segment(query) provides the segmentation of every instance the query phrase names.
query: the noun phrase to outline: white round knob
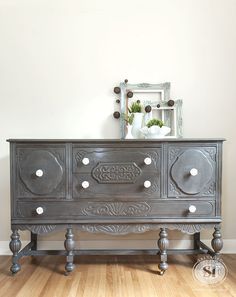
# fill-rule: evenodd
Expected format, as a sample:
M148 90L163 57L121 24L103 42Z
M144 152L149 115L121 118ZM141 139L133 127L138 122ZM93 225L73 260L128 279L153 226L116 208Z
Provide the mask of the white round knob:
M82 162L84 165L88 165L90 161L89 162L89 158L86 158L86 157L82 159Z
M147 180L144 182L144 187L146 188L150 188L151 186L151 182Z
M150 157L146 157L144 160L144 162L146 165L150 165L152 162L151 158Z
M83 181L82 183L82 187L85 189L89 187L89 182L87 181Z
M196 168L192 168L190 171L190 175L194 176L198 175L198 170Z
M189 208L189 212L191 213L195 213L196 211L196 206L194 205L190 205Z
M40 215L43 214L44 211L42 207L37 207L36 209L36 213Z
M43 174L43 170L39 169L38 170L37 169L35 173L37 177L42 177L44 173Z

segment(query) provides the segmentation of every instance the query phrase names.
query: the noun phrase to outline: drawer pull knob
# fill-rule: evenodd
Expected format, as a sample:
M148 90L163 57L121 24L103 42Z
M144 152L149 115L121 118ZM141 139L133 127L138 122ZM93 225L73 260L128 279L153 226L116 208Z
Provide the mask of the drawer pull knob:
M151 158L150 157L146 157L144 160L144 162L146 165L150 165L152 162Z
M198 170L196 168L192 168L190 171L190 175L193 176L199 175L198 174Z
M38 171L37 169L35 173L37 177L42 177L43 175L44 174L42 169L38 169Z
M43 207L37 207L36 209L36 213L39 215L43 214L44 210L43 211Z
M196 211L196 206L194 205L190 205L189 208L189 212L191 213L195 213Z
M83 181L82 183L82 187L85 189L89 187L89 182L87 181Z
M90 163L89 158L86 157L82 159L82 162L84 165L88 165Z
M144 187L146 188L150 188L151 186L151 182L147 180L144 182Z

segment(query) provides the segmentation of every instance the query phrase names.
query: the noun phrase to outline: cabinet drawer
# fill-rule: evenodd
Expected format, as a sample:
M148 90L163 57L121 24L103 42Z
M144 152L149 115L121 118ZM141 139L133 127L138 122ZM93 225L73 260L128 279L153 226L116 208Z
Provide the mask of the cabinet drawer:
M101 197L105 198L120 197L128 198L133 197L151 197L151 195L155 198L160 197L161 151L159 147L154 149L150 148L92 148L73 148L73 198L94 198ZM145 188L144 184L145 180L149 183L149 187ZM87 182L87 188L83 188L83 182Z
M87 173L91 173L96 166L100 163L102 164L104 163L116 166L120 164L127 165L135 164L142 172L151 171L160 172L161 148L158 147L154 149L152 148L118 148L120 147L112 148L81 148L73 147L73 173L81 173L79 172ZM151 164L147 165L145 162L146 157L151 159ZM88 164L84 164L83 162L89 162Z
M76 199L86 198L90 199L97 198L114 199L115 197L128 198L137 198L144 199L142 198L151 199L160 198L160 176L156 173L151 173L143 172L132 182L119 182L99 183L92 175L84 173L78 174L73 174L73 198ZM84 182L87 182L87 188L83 188ZM146 189L145 185L149 186Z
M201 217L209 218L215 216L215 202L213 201L166 201L161 202L147 201L133 201L127 202L121 201L113 202L115 201L92 202L64 201L58 202L52 201L50 202L39 201L35 202L18 202L16 217L19 218L43 220L51 219L49 220L64 218L68 220L73 219L99 219L103 222L103 219L109 219L124 218L129 219L134 217L137 218L156 218L154 219L163 218L203 218ZM196 208L195 212L190 213L190 206L194 206ZM36 213L38 208L40 208L40 214Z

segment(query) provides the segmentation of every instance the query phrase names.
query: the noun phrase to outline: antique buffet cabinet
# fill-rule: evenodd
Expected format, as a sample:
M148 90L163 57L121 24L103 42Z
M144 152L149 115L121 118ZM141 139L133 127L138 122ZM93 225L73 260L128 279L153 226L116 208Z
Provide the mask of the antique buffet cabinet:
M160 255L159 269L162 275L168 268L167 257L168 253L208 253L217 258L223 245L220 232L221 214L221 189L222 145L223 139L185 139L133 140L38 140L10 139L11 179L11 224L12 232L10 244L10 248L13 254L11 270L13 274L21 270L19 260L22 256L33 255L58 254L66 256L66 262L65 269L67 273L74 269L73 256L85 253L107 253L116 254L141 252ZM140 233L150 230L158 230L157 248L153 250L111 250L80 250L75 248L74 229L95 233L99 232L114 235L119 235L133 232ZM57 230L65 230L65 250L37 250L37 236ZM186 250L168 249L168 232L171 228L193 235L193 248ZM212 249L204 244L200 239L200 231L205 228L213 228ZM30 242L21 250L19 230L28 230L32 233Z

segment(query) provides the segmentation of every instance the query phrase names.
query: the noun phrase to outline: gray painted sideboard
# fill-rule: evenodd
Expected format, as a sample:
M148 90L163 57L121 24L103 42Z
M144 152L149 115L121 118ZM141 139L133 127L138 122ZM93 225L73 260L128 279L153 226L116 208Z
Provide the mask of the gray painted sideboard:
M168 269L167 254L176 253L208 253L217 258L223 245L220 229L221 217L221 191L222 147L223 139L169 139L147 140L56 140L10 139L11 181L11 224L12 232L10 244L10 248L13 254L11 272L16 274L20 269L19 259L23 256L53 254L66 255L66 264L65 269L68 274L74 269L73 259L75 255L98 253L124 254L147 253L160 255L159 269L161 275ZM154 250L88 250L88 251L76 249L73 232L75 228L84 231L96 233L100 232L115 235L131 233L140 233L150 230L159 230L158 248ZM37 250L37 235L54 231L61 229L65 229L65 250ZM169 249L168 232L171 228L193 235L194 248L185 250ZM207 227L214 228L212 243L212 249L204 244L200 239L200 231ZM28 230L32 233L30 242L22 249L18 230Z

